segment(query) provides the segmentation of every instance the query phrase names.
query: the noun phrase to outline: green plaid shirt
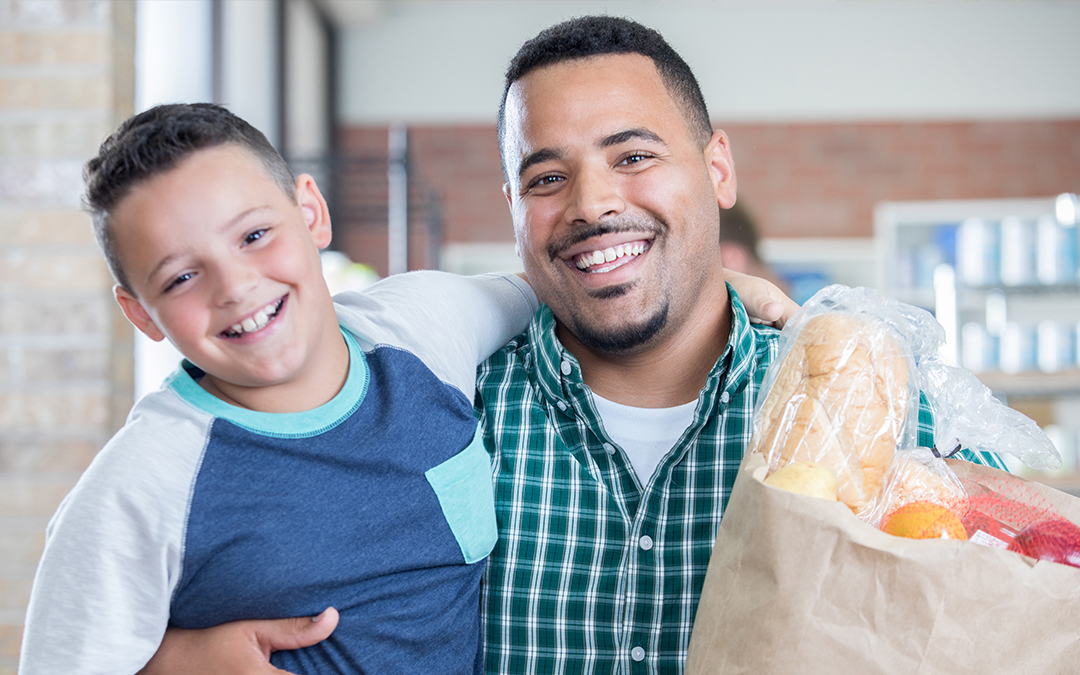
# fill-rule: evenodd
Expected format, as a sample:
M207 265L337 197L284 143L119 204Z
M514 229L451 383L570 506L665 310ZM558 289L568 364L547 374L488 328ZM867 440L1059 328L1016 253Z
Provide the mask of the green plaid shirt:
M778 331L750 323L740 299L731 290L732 326L729 342L700 393L694 421L657 468L648 486L642 486L631 464L606 433L575 358L557 341L552 311L542 305L528 330L480 366L476 399L488 449L492 455L499 540L487 563L482 600L487 672L492 674L619 673L675 674L683 671L691 628L717 530L751 433L754 404L767 367L776 356ZM930 429L931 414L926 408L925 429Z

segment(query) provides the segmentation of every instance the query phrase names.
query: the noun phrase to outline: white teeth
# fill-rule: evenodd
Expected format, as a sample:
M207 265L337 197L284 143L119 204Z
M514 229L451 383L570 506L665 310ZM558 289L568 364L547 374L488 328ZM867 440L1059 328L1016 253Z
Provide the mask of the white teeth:
M279 303L272 303L255 312L251 317L230 326L230 332L236 334L241 334L254 332L263 328L272 321L279 309Z
M584 270L591 266L611 262L617 259L630 255L638 255L644 252L645 248L645 244L640 242L629 244L622 244L602 250L598 250L582 254L578 258L576 265L578 268Z

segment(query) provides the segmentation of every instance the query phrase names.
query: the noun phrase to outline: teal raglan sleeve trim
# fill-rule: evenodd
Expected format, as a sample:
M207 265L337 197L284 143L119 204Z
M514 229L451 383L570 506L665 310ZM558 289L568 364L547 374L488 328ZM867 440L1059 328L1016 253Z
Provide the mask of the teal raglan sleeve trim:
M487 557L493 549L497 540L497 528L495 514L490 457L484 447L482 434L479 428L471 443L461 452L425 473L426 478L436 494L445 517L459 545L466 563L470 564L478 562Z

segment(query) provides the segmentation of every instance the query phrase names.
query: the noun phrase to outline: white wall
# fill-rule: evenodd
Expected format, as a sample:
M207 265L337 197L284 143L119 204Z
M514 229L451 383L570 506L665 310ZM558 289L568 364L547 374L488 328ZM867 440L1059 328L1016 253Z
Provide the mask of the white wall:
M209 0L138 0L136 5L135 110L139 112L159 104L183 102L208 101L212 99L212 69L211 4Z
M1050 118L1080 117L1080 1L864 0L857 2L831 0L605 1L553 0L400 0L383 4L342 31L340 117L344 123L489 123L495 118L506 63L522 42L550 24L584 13L607 13L629 16L658 29L696 71L714 120L763 121Z
M276 73L277 51L277 23L274 3L263 0L225 0L222 4L222 104L259 130L277 147L279 140L279 119L277 99L278 78Z

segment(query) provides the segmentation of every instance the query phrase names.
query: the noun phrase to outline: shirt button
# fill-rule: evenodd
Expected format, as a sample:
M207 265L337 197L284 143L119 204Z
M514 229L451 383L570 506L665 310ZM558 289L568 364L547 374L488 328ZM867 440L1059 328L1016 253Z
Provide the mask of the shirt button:
M654 544L653 539L648 535L643 535L639 540L639 545L642 550L647 551L651 550Z
M561 371L564 376L570 376L572 369L571 363L564 359L561 363Z
M645 656L645 650L641 646L637 646L632 649L630 654L632 659L636 662L640 662L644 660Z
M557 407L561 410L559 411L564 411L568 408L566 403L562 401L557 401Z
M725 391L721 395L720 399L723 404L727 404L729 402L730 398L730 397L729 393Z

